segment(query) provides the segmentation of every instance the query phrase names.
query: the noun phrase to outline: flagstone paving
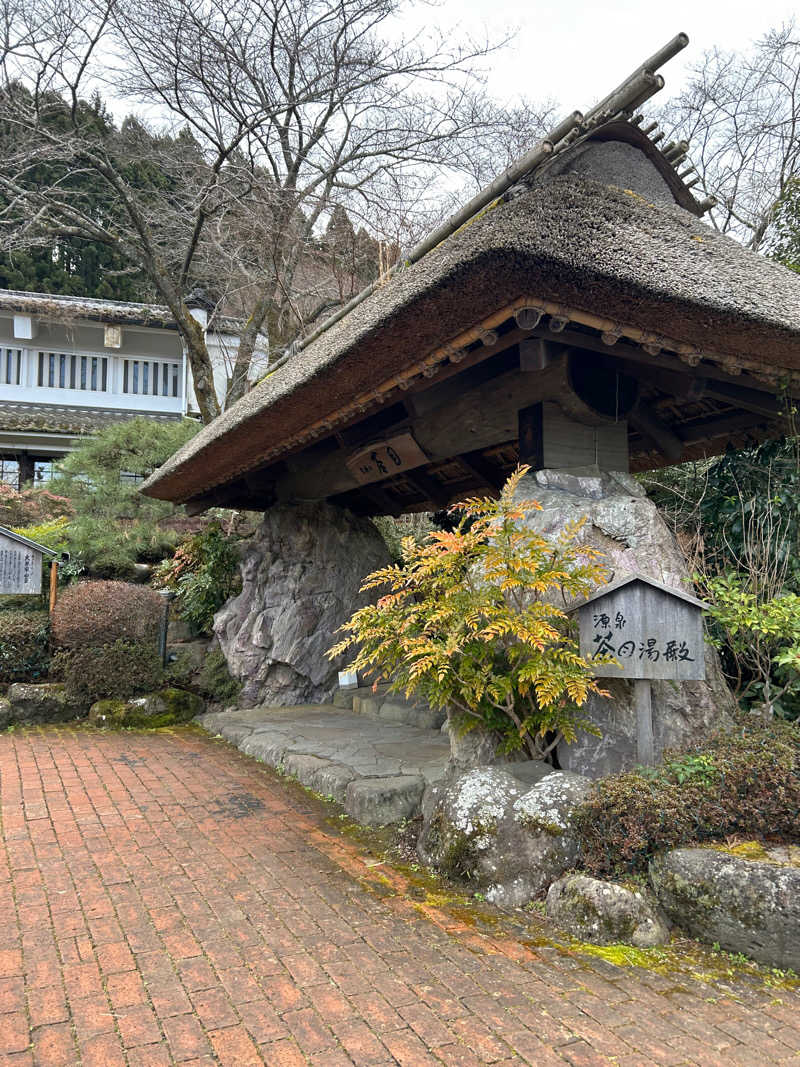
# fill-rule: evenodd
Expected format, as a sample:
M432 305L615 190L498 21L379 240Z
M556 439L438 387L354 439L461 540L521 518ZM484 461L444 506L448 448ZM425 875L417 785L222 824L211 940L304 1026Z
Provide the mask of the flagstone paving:
M216 732L245 752L276 766L283 763L287 753L313 755L347 767L358 777L384 777L404 775L419 775L429 782L443 777L450 754L449 738L436 730L376 720L328 705L300 705L288 708L257 708L204 714L197 719L206 730Z
M638 967L619 968L586 954L519 938L503 920L480 933L468 913L422 893L402 872L375 860L365 844L324 819L332 810L230 746L191 729L155 733L99 733L88 728L50 727L0 734L0 780L3 840L0 861L0 1063L57 1065L266 1064L275 1067L302 1065L559 1065L730 1065L800 1064L800 996L790 991L735 984L732 991L681 975L660 975Z

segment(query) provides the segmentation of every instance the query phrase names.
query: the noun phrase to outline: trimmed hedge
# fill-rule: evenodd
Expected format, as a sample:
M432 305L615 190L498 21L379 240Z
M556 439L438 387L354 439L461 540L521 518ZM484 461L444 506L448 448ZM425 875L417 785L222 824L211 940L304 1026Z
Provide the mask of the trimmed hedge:
M764 727L745 722L736 730L720 733L684 751L666 753L663 765L650 771L638 771L610 776L597 782L590 797L576 812L575 825L583 847L583 868L600 877L645 869L650 859L659 851L699 842L723 839L731 835L762 836L800 841L800 725L775 721Z
M156 646L164 609L162 598L151 589L123 582L109 581L84 581L65 590L57 603L52 622L52 638L54 647L65 649L80 649L84 647L107 645L119 640Z
M0 683L39 681L47 672L50 660L49 649L49 616L46 610L0 610Z
M118 640L108 644L61 650L54 655L52 662L52 673L64 682L68 697L76 702L90 705L101 699L126 700L139 693L152 692L163 684L165 673L155 644Z

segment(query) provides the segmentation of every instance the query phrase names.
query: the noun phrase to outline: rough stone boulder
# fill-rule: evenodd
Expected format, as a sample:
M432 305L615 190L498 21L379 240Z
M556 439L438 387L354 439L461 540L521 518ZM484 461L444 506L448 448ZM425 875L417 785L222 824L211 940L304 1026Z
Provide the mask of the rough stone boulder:
M541 470L527 474L518 487L517 498L536 499L543 510L529 512L525 522L544 536L557 536L568 522L586 520L578 540L602 552L611 582L634 572L689 592L693 591L686 560L674 536L638 482L628 474L602 472L598 468L571 471ZM714 648L705 646L706 682L652 682L653 721L657 756L665 747L678 747L702 737L728 722L734 706ZM636 764L636 720L632 682L604 678L602 686L610 692L610 698L591 696L584 710L602 731L602 738L582 733L573 744L560 744L558 751L560 767L596 778L630 768Z
M728 851L709 848L687 848L674 850L654 859L650 866L650 879L660 903L673 922L698 939L735 953L740 952L772 967L800 970L800 865L748 859Z
M97 726L155 728L180 724L187 722L204 710L204 702L200 697L185 690L169 688L152 693L126 701L114 699L101 700L92 705L89 714L90 721Z
M14 683L9 687L7 696L10 707L8 714L8 722L31 723L68 721L86 716L86 707L70 699L63 684L56 683L33 684L29 683Z
M268 510L255 537L242 551L242 591L215 615L214 630L232 675L244 684L239 700L240 706L289 705L330 700L337 685L337 674L344 662L329 661L324 654L336 639L336 631L367 598L358 591L367 573L390 562L387 549L375 525L331 504L279 505Z
M669 926L658 905L642 892L579 874L568 874L551 885L546 898L547 915L560 927L580 940L600 945L624 943L645 949L669 942Z
M423 828L417 848L422 861L451 877L467 881L494 903L506 907L519 907L540 894L579 858L579 845L571 830L573 810L584 800L592 787L589 778L554 771L528 790L508 772L494 767L474 768L459 776L430 785L422 799Z

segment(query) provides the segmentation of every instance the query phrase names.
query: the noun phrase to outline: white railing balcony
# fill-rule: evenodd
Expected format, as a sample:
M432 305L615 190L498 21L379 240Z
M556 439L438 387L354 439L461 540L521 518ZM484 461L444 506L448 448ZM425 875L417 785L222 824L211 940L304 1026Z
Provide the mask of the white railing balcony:
M2 347L0 351L0 394L4 399L15 402L66 406L104 408L151 413L182 413L185 409L183 364L181 360L159 357L134 358L130 356L88 352L59 352L33 348Z

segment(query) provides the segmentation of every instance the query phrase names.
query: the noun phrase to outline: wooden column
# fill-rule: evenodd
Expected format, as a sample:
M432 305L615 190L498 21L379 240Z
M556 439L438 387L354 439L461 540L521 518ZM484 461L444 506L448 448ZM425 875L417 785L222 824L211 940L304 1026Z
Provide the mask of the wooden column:
M519 441L519 460L521 464L527 464L534 470L543 469L544 465L543 404L540 402L518 411Z
M637 762L643 766L653 766L655 762L655 753L652 711L651 684L650 680L644 679L637 679L633 681L634 691L634 700L637 717Z
M26 487L33 485L35 478L35 462L32 456L25 452L21 452L18 457L19 473L19 488L20 490Z

